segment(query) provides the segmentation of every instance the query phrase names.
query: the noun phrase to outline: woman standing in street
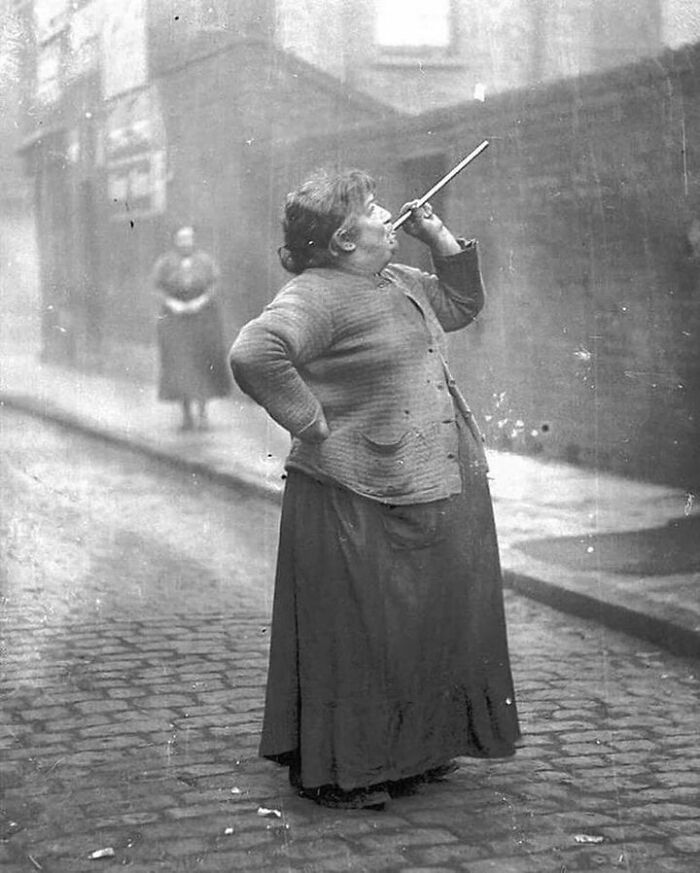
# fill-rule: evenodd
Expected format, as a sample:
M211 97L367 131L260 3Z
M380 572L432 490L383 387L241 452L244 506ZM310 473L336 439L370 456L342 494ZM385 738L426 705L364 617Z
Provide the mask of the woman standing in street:
M476 243L457 240L428 205L413 209L404 229L430 247L437 275L390 262L398 244L389 213L376 200L373 179L358 170L337 174L318 173L286 198L282 263L295 275L260 316L244 327L231 350L230 361L237 383L292 435L281 523L266 703L260 754L289 767L289 779L301 794L332 808L382 808L390 796L408 793L457 769L455 756L500 757L512 755L519 731L506 638L500 565L482 442L470 413L447 368L445 332L466 327L478 314L484 302Z
M193 404L197 403L199 428L207 428L206 404L210 398L227 396L230 391L230 378L226 363L226 353L222 334L220 309L214 295L215 285L219 277L217 265L208 254L196 248L193 227L182 227L174 234L174 248L159 259L154 268L153 282L160 296L162 305L158 320L158 337L160 356L159 400L181 402L183 415L181 430L192 430L196 424L192 411Z

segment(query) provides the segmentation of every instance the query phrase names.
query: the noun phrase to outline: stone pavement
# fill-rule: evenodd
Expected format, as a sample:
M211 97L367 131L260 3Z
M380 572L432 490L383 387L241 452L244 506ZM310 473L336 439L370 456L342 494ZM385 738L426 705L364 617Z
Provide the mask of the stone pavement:
M462 759L460 772L446 782L427 787L419 795L395 800L384 813L326 811L294 795L281 769L256 758L267 646L258 621L236 617L182 615L79 626L41 638L53 661L41 677L19 661L30 654L31 644L17 650L7 677L10 683L22 675L0 721L13 727L12 743L2 743L7 818L0 818L0 867L8 873L88 873L126 869L132 873L229 873L248 871L447 873L557 873L597 870L607 873L695 873L700 844L697 728L698 684L682 664L652 652L631 652L628 639L608 632L602 646L594 628L575 618L569 627L559 614L521 598L507 605L526 744L511 761L491 762ZM90 855L106 849L112 852L98 860Z
M491 481L506 585L573 614L589 617L658 644L684 656L700 657L700 536L700 508L692 496L676 488L628 480L556 462L490 450ZM0 360L0 402L131 447L198 473L279 500L282 492L282 462L288 447L288 437L266 414L236 391L232 398L211 404L211 429L205 433L180 434L177 430L178 408L156 403L154 387L40 363L35 354L8 354Z
M282 770L256 757L264 692L274 541L263 546L273 503L214 485L204 488L196 475L168 476L140 452L126 455L68 433L6 413L2 416L5 475L0 530L7 579L0 585L0 868L5 873L117 873L235 873L249 870L288 873L585 873L695 873L700 846L699 705L697 666L644 643L507 592L506 601L512 662L525 743L508 761L461 760L461 770L447 781L391 803L384 813L327 811L295 796ZM188 530L187 521L205 515L210 538Z

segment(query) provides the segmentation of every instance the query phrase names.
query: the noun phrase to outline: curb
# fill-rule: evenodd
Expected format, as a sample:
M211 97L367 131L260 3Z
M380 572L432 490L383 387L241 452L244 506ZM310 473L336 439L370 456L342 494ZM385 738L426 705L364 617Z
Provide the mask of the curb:
M178 470L190 473L217 484L242 490L248 494L281 503L283 491L245 472L234 472L217 468L205 462L186 458L178 453L159 447L137 435L130 436L122 435L100 425L89 423L80 417L51 404L37 401L33 398L20 395L7 395L0 393L0 405L53 423L68 430L73 430L111 445L142 454Z
M563 588L539 578L504 568L502 572L505 588L562 612L595 621L613 630L640 638L683 658L700 659L700 634L683 626L621 605L603 601L589 595ZM8 395L0 393L0 405L53 423L63 428L75 431L112 445L145 455L159 462L217 484L281 504L283 491L248 473L219 469L205 462L188 459L177 453L161 448L138 436L125 436L96 424L91 424L64 409L21 395Z
M700 635L689 628L667 620L578 592L563 588L541 579L517 572L503 569L504 586L519 594L547 605L559 611L586 619L593 620L611 629L642 639L684 658L700 659Z

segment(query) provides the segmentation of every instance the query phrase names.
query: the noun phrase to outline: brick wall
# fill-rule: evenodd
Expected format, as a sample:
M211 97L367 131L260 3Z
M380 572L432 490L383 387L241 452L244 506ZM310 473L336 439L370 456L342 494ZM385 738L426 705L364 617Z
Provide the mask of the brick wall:
M274 253L280 241L279 211L285 193L318 164L363 165L376 176L386 204L394 210L442 163L450 166L485 137L492 142L487 152L446 190L441 207L454 230L480 238L490 304L476 326L452 340L453 365L485 424L491 445L574 461L645 478L698 488L698 423L700 419L697 291L700 280L700 83L700 48L690 48L627 68L468 103L403 121L341 89L328 77L261 44L242 43L161 73L158 80L171 167L167 214L131 224L109 222L97 206L98 284L106 296L100 315L105 348L152 343L154 307L148 279L153 260L167 246L171 228L184 221L197 224L202 242L222 264L227 336L259 311L285 279ZM61 197L55 197L56 213L40 238L51 240L66 222ZM105 195L99 177L91 177L97 200ZM421 257L414 246L404 246L405 258ZM58 163L52 170L65 182L66 167Z
M698 487L697 450L699 431L698 261L692 258L687 236L699 206L697 79L694 74L700 55L697 51L551 89L536 95L515 94L453 129L454 134L474 130L494 139L487 161L463 179L450 200L450 218L458 225L466 221L473 204L476 233L483 239L485 268L491 289L491 302L477 340L456 354L458 370L465 380L480 372L473 394L489 419L490 438L502 446L542 452L606 469Z
M700 228L700 46L648 62L539 89L514 92L489 101L424 115L420 120L346 140L316 140L287 158L288 182L321 162L363 165L377 176L387 206L398 210L410 183L401 173L406 161L443 152L450 165L486 137L491 147L445 191L444 213L454 230L479 237L490 302L476 326L452 340L453 366L486 427L492 446L560 458L647 479L672 482L694 490L700 486L697 448L700 441L700 241L690 242Z

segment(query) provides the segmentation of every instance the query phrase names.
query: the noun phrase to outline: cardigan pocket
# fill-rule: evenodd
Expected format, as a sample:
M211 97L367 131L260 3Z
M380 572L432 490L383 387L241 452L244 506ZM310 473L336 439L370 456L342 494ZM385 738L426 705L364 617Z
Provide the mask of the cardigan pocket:
M380 515L383 527L392 548L402 550L411 550L428 548L445 540L446 536L445 519L449 503L448 498L421 504L398 505L380 504Z
M427 441L421 433L415 430L398 431L390 426L357 433L354 448L354 467L358 483L368 492L381 497L406 494L414 490L418 472L428 463L429 453Z

